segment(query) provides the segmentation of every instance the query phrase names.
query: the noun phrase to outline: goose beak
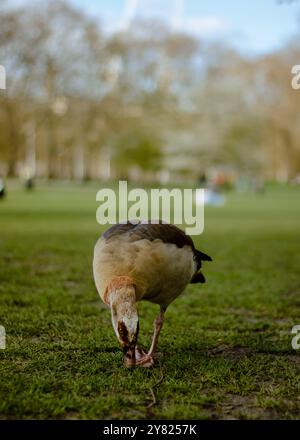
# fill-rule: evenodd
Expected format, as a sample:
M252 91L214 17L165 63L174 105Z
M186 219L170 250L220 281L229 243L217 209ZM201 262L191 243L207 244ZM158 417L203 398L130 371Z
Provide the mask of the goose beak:
M135 366L136 365L135 350L135 346L125 346L123 350L124 354L124 363L127 368L131 368Z

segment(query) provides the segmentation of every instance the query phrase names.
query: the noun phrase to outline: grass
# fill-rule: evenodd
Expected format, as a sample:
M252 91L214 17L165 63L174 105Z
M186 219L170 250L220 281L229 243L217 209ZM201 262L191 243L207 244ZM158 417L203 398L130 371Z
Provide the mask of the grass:
M122 364L122 353L112 329L109 312L99 299L92 280L92 259L93 245L102 230L95 220L97 184L78 185L58 184L40 186L28 194L14 182L10 182L7 200L0 201L0 324L5 326L7 334L7 350L0 350L0 418L112 419L180 419L234 418L241 419L297 419L300 413L300 353L291 348L291 328L300 322L299 188L270 187L265 194L230 194L226 205L221 208L205 208L205 233L195 241L199 248L213 256L214 262L205 264L206 285L189 285L184 294L169 307L160 341L161 358L154 369L126 370ZM140 304L141 343L148 347L152 331L152 322L157 310L154 305L145 302Z

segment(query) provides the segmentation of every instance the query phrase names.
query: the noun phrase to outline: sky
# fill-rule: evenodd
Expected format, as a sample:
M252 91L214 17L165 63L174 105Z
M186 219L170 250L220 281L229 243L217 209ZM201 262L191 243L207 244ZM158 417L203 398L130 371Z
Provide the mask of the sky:
M128 27L132 19L136 17L150 18L157 17L164 20L175 29L189 33L210 40L223 39L229 42L242 52L249 55L258 55L268 53L281 47L289 39L295 36L296 32L300 33L300 0L66 0L75 6L81 9L98 20L106 32L112 32ZM30 0L8 0L10 5L23 5ZM39 0L41 3L45 0Z
M79 7L100 21L107 32L111 32L129 25L132 18L138 16L146 18L158 17L165 20L176 29L194 34L209 40L222 38L228 40L240 51L250 54L261 54L271 51L280 47L300 29L300 0L69 0L69 2Z

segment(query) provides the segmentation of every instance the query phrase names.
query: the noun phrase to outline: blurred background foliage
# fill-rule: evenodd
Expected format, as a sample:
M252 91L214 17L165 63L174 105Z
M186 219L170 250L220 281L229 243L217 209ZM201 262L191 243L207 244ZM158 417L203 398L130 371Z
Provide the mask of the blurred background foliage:
M42 8L31 2L20 8L9 8L6 0L0 3L0 63L5 66L7 74L7 90L0 93L0 176L29 176L70 179L98 179L107 180L123 178L139 181L175 181L197 179L202 173L211 174L222 171L235 178L246 175L252 178L285 181L292 181L300 171L300 93L291 88L291 67L300 60L299 33L282 48L267 54L247 57L223 42L208 42L175 30L159 20L136 20L126 29L105 34L97 20L63 0L42 1Z

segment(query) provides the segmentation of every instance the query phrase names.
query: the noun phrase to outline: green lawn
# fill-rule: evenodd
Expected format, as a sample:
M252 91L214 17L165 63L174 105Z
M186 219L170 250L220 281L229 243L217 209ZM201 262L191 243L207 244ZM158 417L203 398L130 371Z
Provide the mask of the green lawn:
M122 364L122 354L111 325L110 314L99 298L93 283L92 272L93 245L102 230L94 218L97 206L95 195L98 188L96 184L77 185L65 184L40 185L34 192L27 193L15 182L10 182L8 198L0 202L0 324L5 326L7 334L7 350L0 350L0 418L121 418L126 419L167 418L300 418L300 353L291 348L291 328L300 322L300 189L271 187L264 195L246 194L230 194L224 208L206 208L204 234L195 240L198 247L213 257L213 263L206 263L204 270L207 280L206 285L190 285L184 294L169 307L160 341L161 360L153 369L126 370ZM153 320L158 308L144 301L140 306L140 337L142 345L149 346Z

